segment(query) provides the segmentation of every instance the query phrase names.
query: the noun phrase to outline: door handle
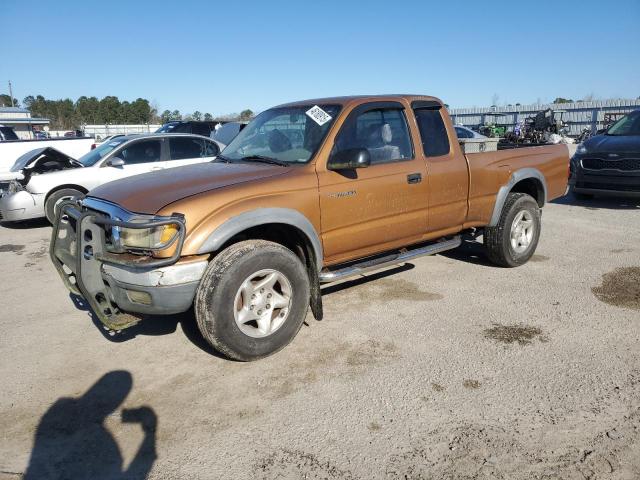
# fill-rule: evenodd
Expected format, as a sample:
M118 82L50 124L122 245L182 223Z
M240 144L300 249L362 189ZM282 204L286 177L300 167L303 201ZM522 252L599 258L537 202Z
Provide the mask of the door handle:
M411 174L407 174L407 183L412 184L416 184L421 182L422 181L422 177L421 173L415 173Z
M152 167L152 171L155 171L164 169L164 167Z

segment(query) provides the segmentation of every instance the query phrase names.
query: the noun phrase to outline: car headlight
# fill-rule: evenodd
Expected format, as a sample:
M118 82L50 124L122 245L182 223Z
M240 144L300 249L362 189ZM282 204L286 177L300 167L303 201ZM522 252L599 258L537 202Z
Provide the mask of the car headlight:
M11 180L8 185L7 190L9 194L12 194L25 190L24 186L19 182L16 180Z
M584 144L585 143L581 143L577 146L576 153L577 154L586 154L588 150Z
M171 245L175 240L178 234L178 225L174 224L168 224L150 228L128 228L120 227L118 232L120 240L120 244L125 248L145 250L161 250Z

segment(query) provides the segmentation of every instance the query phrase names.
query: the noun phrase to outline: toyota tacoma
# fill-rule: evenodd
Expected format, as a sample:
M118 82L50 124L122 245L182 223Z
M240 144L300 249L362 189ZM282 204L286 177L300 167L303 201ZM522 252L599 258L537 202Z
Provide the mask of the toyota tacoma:
M132 326L148 315L172 315L194 308L197 324L204 338L221 353L242 361L255 360L280 350L296 336L310 307L317 320L323 317L320 285L458 247L464 234L482 235L488 258L501 267L515 267L526 263L534 253L541 233L541 209L545 203L566 193L570 159L566 145L540 146L463 154L445 105L435 97L408 95L326 98L285 104L262 112L211 162L130 177L94 189L83 199L61 204L53 230L50 257L70 291L85 298L105 327L117 331Z

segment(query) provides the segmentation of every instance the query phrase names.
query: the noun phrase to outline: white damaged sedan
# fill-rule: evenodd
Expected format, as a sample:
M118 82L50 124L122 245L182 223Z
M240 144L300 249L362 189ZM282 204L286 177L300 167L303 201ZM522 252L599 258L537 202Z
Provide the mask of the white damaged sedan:
M45 216L51 223L55 218L57 205L66 200L83 196L90 190L105 183L134 175L195 163L212 161L220 151L220 145L213 140L199 135L181 134L150 134L117 137L103 144L76 160L50 147L33 150L23 155L18 159L9 172L0 173L0 221L21 221Z

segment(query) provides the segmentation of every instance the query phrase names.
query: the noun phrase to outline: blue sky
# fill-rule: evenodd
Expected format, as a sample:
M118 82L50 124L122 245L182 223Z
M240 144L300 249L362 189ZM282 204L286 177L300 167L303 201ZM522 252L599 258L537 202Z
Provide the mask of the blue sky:
M550 101L559 96L577 99L593 93L599 98L640 96L640 0L614 1L436 1L304 1L195 1L48 1L0 0L3 52L0 62L0 92L7 91L7 79L12 81L16 98L38 93L50 98L115 95L124 100L146 97L161 108L224 114L248 108L258 111L286 101L325 96L370 93L422 93L438 96L453 107L489 105L495 93L501 104Z

